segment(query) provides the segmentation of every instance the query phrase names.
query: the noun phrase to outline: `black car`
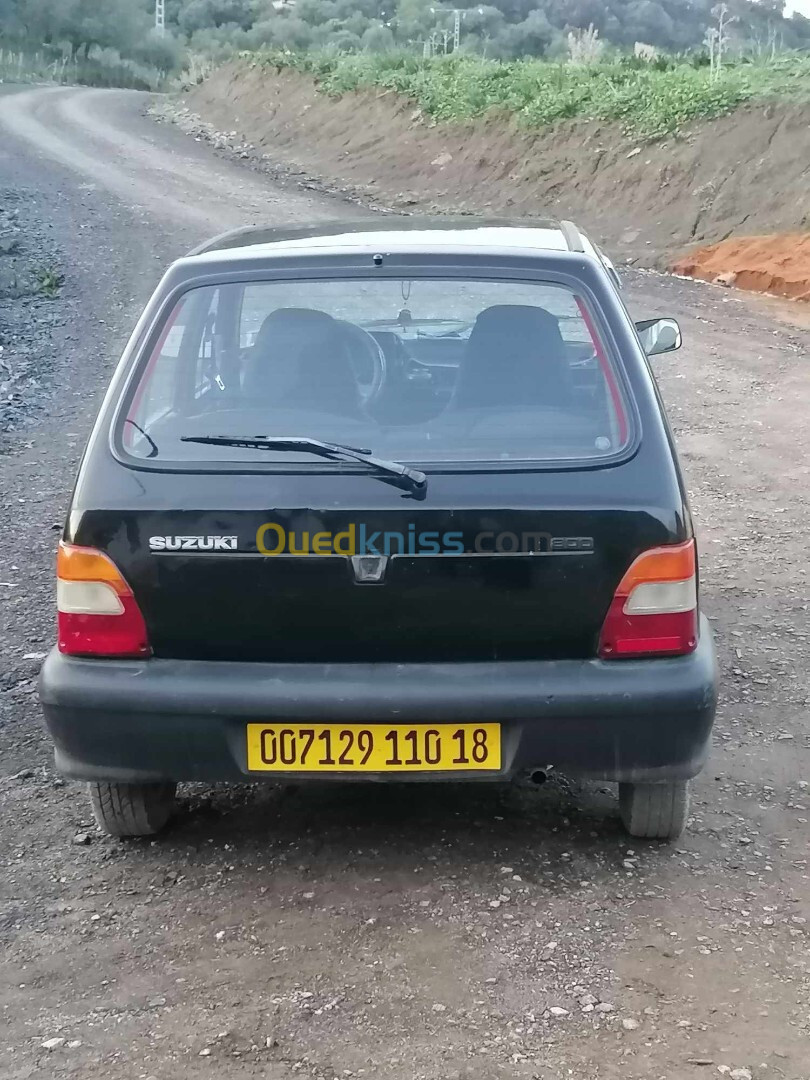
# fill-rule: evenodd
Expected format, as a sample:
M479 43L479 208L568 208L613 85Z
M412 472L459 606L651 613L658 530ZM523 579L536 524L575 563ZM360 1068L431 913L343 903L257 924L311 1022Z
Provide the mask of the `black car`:
M177 782L315 779L504 780L526 775L541 781L549 770L618 782L623 823L634 836L677 837L686 822L689 780L705 763L715 708L716 676L711 632L698 607L697 560L692 524L672 438L645 354L677 348L681 339L674 320L631 323L611 264L570 222L520 226L380 217L369 223L281 231L249 229L218 238L172 265L146 308L120 362L87 446L58 555L58 643L42 667L41 699L61 772L88 783L100 828L119 836L160 830L171 812Z

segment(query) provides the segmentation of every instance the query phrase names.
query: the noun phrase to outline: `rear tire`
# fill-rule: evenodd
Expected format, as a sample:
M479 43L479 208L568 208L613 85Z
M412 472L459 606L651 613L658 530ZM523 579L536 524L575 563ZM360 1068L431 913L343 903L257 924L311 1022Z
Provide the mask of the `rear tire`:
M689 781L680 781L671 783L649 784L619 783L620 810L622 821L628 833L635 837L665 839L675 839L681 835L686 825L689 811Z
M89 783L88 789L96 822L106 834L118 837L129 837L153 835L163 828L171 815L175 802L176 782L138 784L122 783Z

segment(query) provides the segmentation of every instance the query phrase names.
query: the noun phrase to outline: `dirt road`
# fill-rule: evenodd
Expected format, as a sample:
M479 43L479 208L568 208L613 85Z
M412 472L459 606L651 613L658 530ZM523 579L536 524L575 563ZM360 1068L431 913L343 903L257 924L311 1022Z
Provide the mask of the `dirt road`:
M15 192L23 221L37 222L67 277L37 384L2 443L0 528L0 1076L179 1080L199 1076L509 1080L670 1080L728 1074L733 1080L810 1077L809 842L810 830L810 583L807 572L810 383L807 333L730 292L671 279L632 274L627 291L635 313L668 312L682 319L687 346L656 365L683 455L702 543L705 607L716 629L725 685L712 762L697 783L691 832L674 847L629 843L619 829L613 791L559 781L539 789L370 787L183 789L179 819L161 841L120 843L95 834L81 790L58 779L39 722L34 680L40 656L53 639L52 558L78 455L119 349L163 265L205 235L244 222L306 220L358 213L352 206L283 187L140 115L147 99L129 92L47 89L0 96L0 193Z

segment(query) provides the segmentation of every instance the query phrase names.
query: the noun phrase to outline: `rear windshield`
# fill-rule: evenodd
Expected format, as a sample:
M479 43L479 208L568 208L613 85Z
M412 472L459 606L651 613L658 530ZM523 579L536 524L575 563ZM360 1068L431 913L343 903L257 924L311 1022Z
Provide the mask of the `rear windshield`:
M378 456L409 462L524 462L609 457L621 450L628 440L627 411L618 380L584 300L564 285L502 280L386 279L305 280L213 285L188 291L170 314L140 376L119 434L128 453L138 458L194 462L281 462L280 452L186 442L197 436L300 436L369 449ZM314 460L305 450L283 453L283 463Z

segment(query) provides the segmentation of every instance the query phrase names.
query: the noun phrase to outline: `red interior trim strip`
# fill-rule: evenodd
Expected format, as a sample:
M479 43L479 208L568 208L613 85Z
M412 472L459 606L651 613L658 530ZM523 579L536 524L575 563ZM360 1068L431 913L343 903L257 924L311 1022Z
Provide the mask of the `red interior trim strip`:
M176 322L185 302L185 298L181 298L177 303L169 316L157 342L150 356L145 369L137 387L131 406L126 419L134 420L137 415L144 393L152 375L156 362L162 351L168 336ZM123 435L124 444L130 449L136 433L130 425L126 425Z
M583 300L577 295L576 302L592 341L603 376L606 380L619 429L619 435L622 445L627 441L628 425L621 395L614 371L605 352L595 326L588 310Z

